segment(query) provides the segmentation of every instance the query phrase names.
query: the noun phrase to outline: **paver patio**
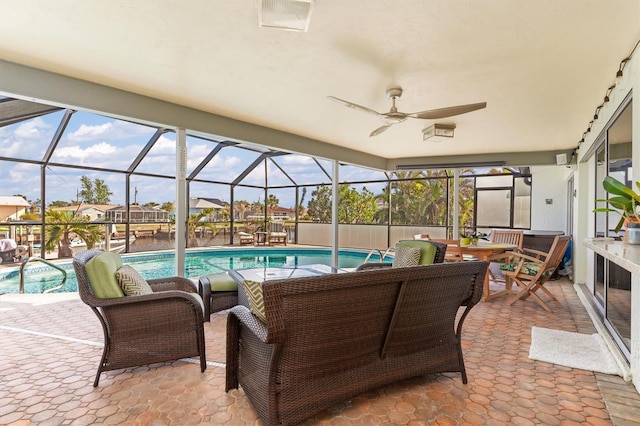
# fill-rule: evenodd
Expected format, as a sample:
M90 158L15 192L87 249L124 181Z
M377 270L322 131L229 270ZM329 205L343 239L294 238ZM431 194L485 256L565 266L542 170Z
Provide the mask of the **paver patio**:
M185 361L103 373L99 387L91 386L101 354L102 330L95 315L73 293L42 295L0 295L0 425L113 424L173 425L226 424L231 425L262 424L241 389L224 393L225 332L226 312L214 314L210 323L205 323L208 369L200 374L198 364ZM596 332L570 281L562 279L548 286L564 306L549 314L533 301L520 301L509 307L504 297L481 303L472 310L463 330L463 348L469 383L463 386L459 374L430 375L407 380L366 393L323 412L309 420L305 424L336 425L440 424L503 425L640 424L640 398L634 388L619 377L559 366L528 359L532 326L590 333Z

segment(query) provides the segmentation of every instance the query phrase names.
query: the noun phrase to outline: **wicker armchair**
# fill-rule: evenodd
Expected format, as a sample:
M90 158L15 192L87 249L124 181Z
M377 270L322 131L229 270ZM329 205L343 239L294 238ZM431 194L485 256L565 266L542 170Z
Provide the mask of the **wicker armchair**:
M111 298L95 298L85 267L86 263L104 250L94 249L78 253L73 260L74 267L77 277L79 294L82 301L92 309L100 321L104 334L104 346L103 353L94 382L94 387L98 386L101 372L121 369L191 357L199 357L201 370L205 372L206 366L203 321L203 305L194 283L182 277L172 277L147 280L154 293L152 294Z
M227 339L226 390L235 389L239 384L266 425L294 425L337 403L381 386L420 375L444 372L461 372L463 383L467 383L461 343L462 325L470 310L480 300L488 262L452 262L425 266L394 268L267 281L262 285L266 318L265 324L245 306L239 305L231 309L227 322ZM466 307L460 314L459 307Z

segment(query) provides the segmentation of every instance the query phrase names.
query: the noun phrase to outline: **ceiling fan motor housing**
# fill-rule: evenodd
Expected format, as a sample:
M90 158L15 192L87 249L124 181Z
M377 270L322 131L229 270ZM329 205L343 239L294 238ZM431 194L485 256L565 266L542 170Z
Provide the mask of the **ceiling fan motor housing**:
M386 93L389 98L397 98L401 97L402 93L402 88L396 87L395 88L391 88L387 89Z

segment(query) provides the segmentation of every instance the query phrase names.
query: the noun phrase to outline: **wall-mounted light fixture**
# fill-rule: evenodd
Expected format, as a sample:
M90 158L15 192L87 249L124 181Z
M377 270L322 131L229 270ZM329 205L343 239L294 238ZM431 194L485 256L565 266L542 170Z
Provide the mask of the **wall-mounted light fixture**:
M258 0L259 26L264 27L294 31L304 32L308 31L311 14L315 0Z
M456 126L452 124L442 124L436 123L424 129L423 130L423 140L425 141L433 137L443 137L454 138L454 130Z

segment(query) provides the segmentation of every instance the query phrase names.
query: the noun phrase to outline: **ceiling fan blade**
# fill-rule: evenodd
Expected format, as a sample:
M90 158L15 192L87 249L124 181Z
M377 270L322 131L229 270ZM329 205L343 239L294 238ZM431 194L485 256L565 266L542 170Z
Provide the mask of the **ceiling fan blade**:
M326 96L330 99L339 103L340 103L349 108L356 109L372 114L379 116L380 114L378 112L363 106L332 96Z
M382 133L392 126L392 125L396 123L391 123L393 124L387 124L376 129L368 136L372 137L378 135L381 133Z
M413 118L430 119L438 119L445 118L462 114L485 108L488 103L484 102L471 104L447 107L419 112L408 114L408 116Z

